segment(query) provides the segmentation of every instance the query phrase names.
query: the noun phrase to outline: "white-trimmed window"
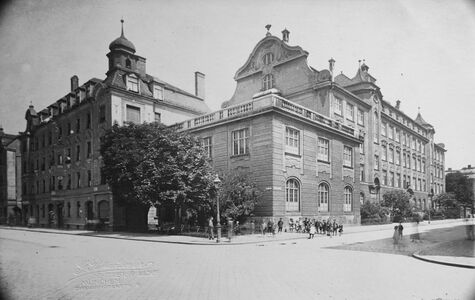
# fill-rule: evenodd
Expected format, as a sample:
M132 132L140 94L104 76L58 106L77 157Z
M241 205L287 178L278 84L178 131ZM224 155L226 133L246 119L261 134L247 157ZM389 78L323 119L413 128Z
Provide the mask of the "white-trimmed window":
M363 125L364 127L364 112L362 110L358 109L357 114L357 122L359 125Z
M348 103L346 103L346 118L349 120L354 121L354 106L352 104Z
M374 155L374 168L375 170L379 170L379 157L378 155Z
M344 201L343 210L344 212L348 212L352 211L352 200L353 198L352 191L351 187L348 186L344 188Z
M402 174L398 173L396 175L396 183L395 181L396 187L400 188L401 186L401 175Z
M383 136L387 136L387 132L386 127L387 129L387 124L385 122L381 122L381 135Z
M159 100L163 100L164 98L163 87L162 87L159 85L154 85L153 88L153 97Z
M390 171L389 174L389 185L392 187L394 187L394 172Z
M374 124L373 129L374 133L373 138L374 143L378 143L379 141L379 134L378 136L379 124L378 125L379 121L378 114L375 110L374 115Z
M386 145L382 145L382 152L381 150L382 156L382 160L385 161L387 160L387 147Z
M327 212L329 209L329 187L327 183L323 183L323 182L319 184L318 189L318 196L317 194L318 200L318 211L320 211Z
M395 141L399 143L400 141L400 130L397 128L395 128Z
M391 125L389 125L388 130L388 138L393 139L394 137L394 127Z
M232 155L239 155L248 154L249 152L249 131L248 127L243 129L237 130L232 132L232 138L233 150Z
M389 148L389 152L388 159L389 163L393 163L394 161L394 150L393 148Z
M300 131L292 128L290 127L286 127L285 144L285 151L291 153L295 154L299 154L300 142Z
M127 122L131 122L136 124L140 124L140 108L138 107L133 106L129 105L126 105L126 120Z
M382 172L383 176L383 185L387 186L388 184L388 177L387 170L383 170Z
M271 52L267 53L263 56L263 61L265 65L267 65L271 64L274 60L274 54Z
M272 89L274 86L274 78L272 74L268 74L264 76L263 81L263 88L264 92L266 90Z
M202 145L204 149L205 153L208 158L212 158L212 137L206 137L202 139Z
M131 75L127 75L127 88L129 91L138 92L139 92L139 81L136 75L134 74L129 74Z
M348 167L353 167L353 150L351 147L345 146L344 145L343 154L343 166Z
M334 105L334 112L339 115L342 116L343 112L343 101L341 99L337 98L335 98Z
M327 139L322 138L318 138L318 160L326 162L329 162L329 140Z
M299 182L295 179L288 179L286 183L286 210L289 211L299 211L300 197L300 187Z
M396 150L396 152L395 161L396 165L400 165L401 154L400 150Z

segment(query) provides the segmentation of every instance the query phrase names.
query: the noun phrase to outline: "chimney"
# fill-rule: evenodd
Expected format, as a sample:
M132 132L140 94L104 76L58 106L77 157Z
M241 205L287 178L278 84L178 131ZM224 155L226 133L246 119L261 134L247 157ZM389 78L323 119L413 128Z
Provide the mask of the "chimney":
M289 41L289 34L290 32L285 28L282 32L282 38L283 42L288 43Z
M75 75L73 76L72 76L70 80L71 84L71 92L75 91L78 87L78 77L79 76Z
M397 99L395 108L399 110L400 108L401 101L399 99L398 101Z
M199 98L204 99L205 97L205 76L203 73L199 72L195 72L195 95Z
M332 79L333 81L333 76L335 61L332 57L329 61L329 70L331 74Z

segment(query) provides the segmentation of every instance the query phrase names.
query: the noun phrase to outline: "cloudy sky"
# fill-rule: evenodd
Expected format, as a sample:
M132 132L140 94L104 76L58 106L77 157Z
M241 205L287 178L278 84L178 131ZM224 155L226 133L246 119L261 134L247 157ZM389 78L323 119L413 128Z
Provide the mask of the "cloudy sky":
M419 107L423 117L436 128L436 142L444 142L447 150L446 167L460 168L470 164L475 165L475 123L472 118L475 114L475 3L471 1L393 1L358 0L346 1L249 1L245 0L235 1L116 1L20 0L2 4L0 11L0 123L8 134L23 131L25 127L24 113L31 101L39 111L69 92L69 77L77 74L81 84L93 77L104 79L107 68L108 44L120 35L120 18L125 18L125 36L134 43L138 54L147 59L147 72L193 93L194 87L194 71L206 73L207 104L214 110L231 97L235 87L233 77L236 71L246 60L256 43L265 36L265 24L272 24L271 33L280 37L284 27L290 31L290 45L298 45L310 53L309 64L318 70L328 68L328 61L332 56L336 61L336 71L344 73L351 77L356 73L359 59L365 59L386 100L393 103L398 99L402 100L401 108L407 115L416 117Z

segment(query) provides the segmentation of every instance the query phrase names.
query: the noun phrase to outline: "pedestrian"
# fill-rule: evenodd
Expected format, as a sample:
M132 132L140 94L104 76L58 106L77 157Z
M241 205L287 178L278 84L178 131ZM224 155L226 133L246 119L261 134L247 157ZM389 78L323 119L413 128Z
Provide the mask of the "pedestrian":
M338 229L339 233L339 235L340 237L343 232L343 224L340 224L339 227L339 231Z
M315 223L312 221L310 224L309 235L309 239L313 239L316 231Z
M293 218L290 218L289 223L289 231L292 232L294 231L294 223Z
M267 224L265 220L266 219L262 219L261 227L261 231L262 235L265 235L266 228Z
M464 221L466 221L466 229L467 239L470 240L475 240L474 235L474 227L475 227L474 223L474 219L472 215L468 215L468 218Z
M273 227L274 225L272 221L272 219L269 219L268 223L267 224L267 231L269 235L272 234L273 236L274 232Z
M208 236L209 240L214 240L214 230L213 217L211 216L208 221Z
M399 239L402 239L403 235L403 230L404 228L402 224L401 223L400 221L398 227Z
M393 241L393 248L397 248L399 251L399 243L400 237L399 230L399 226L395 225L397 226L394 226Z
M254 220L251 220L250 224L251 228L251 234L254 234L255 232L255 225Z
M284 223L281 217L280 220L278 222L278 233L282 233L283 225Z

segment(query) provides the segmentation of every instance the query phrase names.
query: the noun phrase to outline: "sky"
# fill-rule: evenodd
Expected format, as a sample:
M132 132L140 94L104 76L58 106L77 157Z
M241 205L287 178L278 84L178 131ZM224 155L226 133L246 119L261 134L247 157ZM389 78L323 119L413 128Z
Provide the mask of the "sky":
M460 169L470 164L475 167L475 127L473 119L475 112L475 1L349 0L330 1L304 0L282 1L214 0L188 1L152 0L130 1L20 0L3 3L0 10L0 124L8 134L25 131L26 123L23 115L31 102L38 112L69 92L71 76L78 75L80 85L93 77L104 79L107 67L108 44L120 35L120 18L124 19L125 36L134 43L138 55L147 58L147 73L190 92L194 93L194 71L206 73L206 101L211 110L218 110L221 104L232 96L235 88L234 73L244 64L254 47L266 35L265 25L272 24L270 32L279 38L284 27L290 31L290 45L297 45L309 52L308 64L318 70L327 69L329 58L335 58L335 71L353 77L358 69L358 60L364 59L382 92L383 99L394 104L396 100L401 100L401 111L415 118L419 110L425 120L436 128L435 142L446 144L446 168Z

